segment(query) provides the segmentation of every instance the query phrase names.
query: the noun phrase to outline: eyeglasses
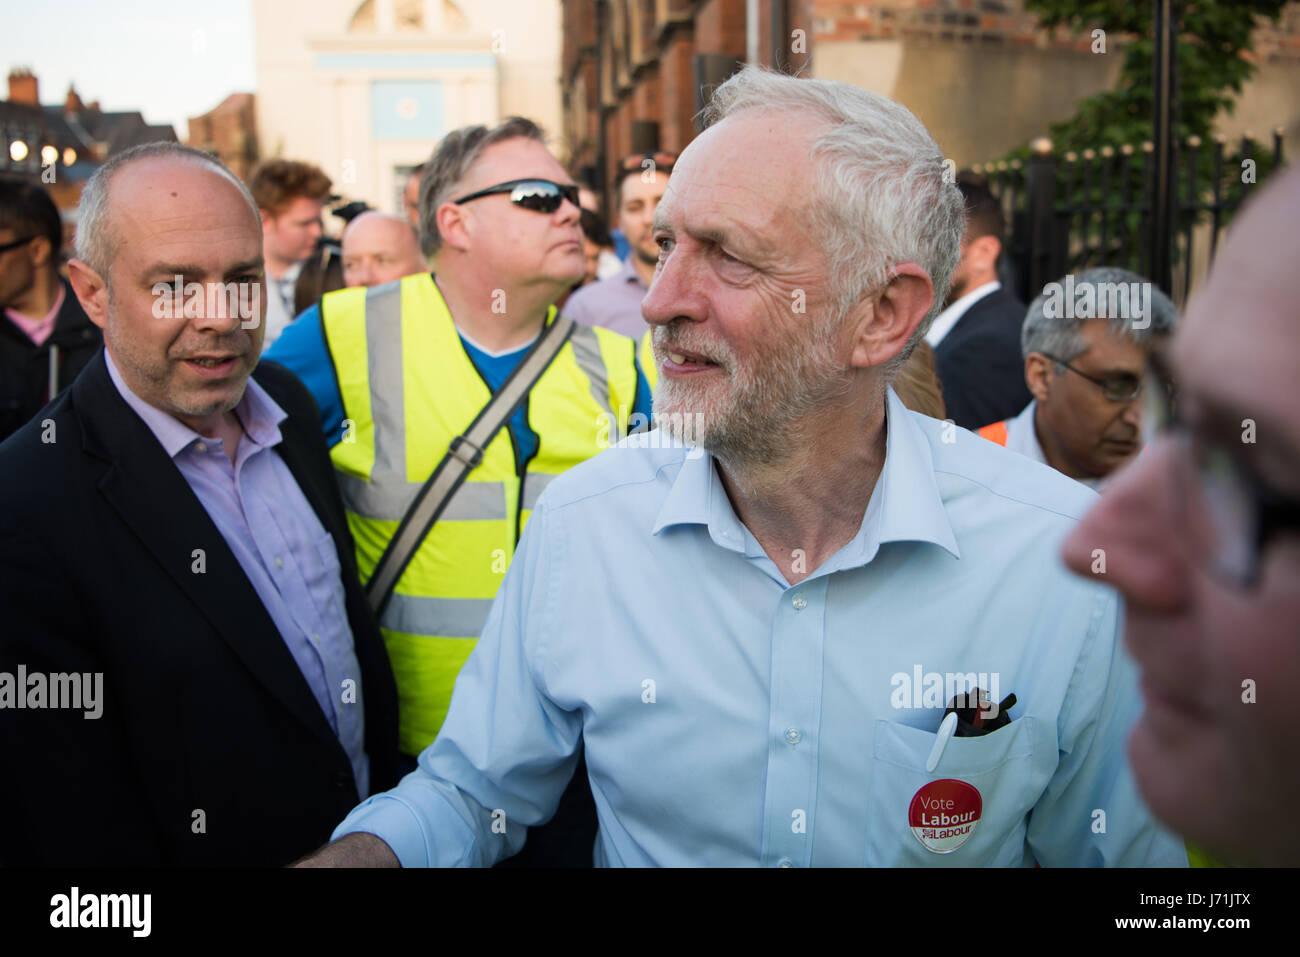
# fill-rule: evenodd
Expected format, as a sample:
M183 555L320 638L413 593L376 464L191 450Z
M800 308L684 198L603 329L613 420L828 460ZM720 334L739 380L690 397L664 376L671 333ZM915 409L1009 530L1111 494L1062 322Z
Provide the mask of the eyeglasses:
M1262 551L1277 534L1300 529L1300 500L1283 495L1260 478L1222 444L1194 432L1178 415L1176 387L1164 364L1154 355L1147 370L1143 404L1143 435L1153 440L1158 433L1166 433L1175 446L1176 475L1173 483L1185 529L1190 530L1204 524L1209 540L1210 561L1213 573L1223 582L1243 590L1258 584ZM1243 440L1243 449L1252 444Z
M1101 388L1105 398L1112 402L1119 403L1131 402L1142 394L1143 382L1140 377L1125 375L1103 379L1097 378L1081 371L1063 360L1049 354L1041 353L1047 358L1095 384Z
M36 237L32 236L24 239L15 240L11 242L0 245L0 254L22 246L33 241Z
M527 209L547 214L554 213L565 200L579 208L579 187L574 184L564 185L542 179L525 179L501 183L479 191L454 201L457 206L476 199L496 194L509 193L511 202L515 205Z

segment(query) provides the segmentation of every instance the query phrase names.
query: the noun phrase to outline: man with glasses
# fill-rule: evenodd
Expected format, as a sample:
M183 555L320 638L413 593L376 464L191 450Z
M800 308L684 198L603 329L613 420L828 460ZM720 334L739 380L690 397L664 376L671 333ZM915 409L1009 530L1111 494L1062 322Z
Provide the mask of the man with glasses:
M551 479L618 440L632 413L650 414L650 394L630 340L605 330L577 326L498 431L476 447L464 435L521 366L540 336L558 317L552 304L586 272L579 220L578 190L545 145L543 133L532 121L515 116L497 127L469 126L449 133L425 166L419 197L422 247L434 269L379 286L340 290L323 297L314 337L318 355L334 371L326 383L306 375L321 409L339 409L342 415L325 423L344 500L352 521L362 578L369 580L385 555L405 542L398 534L430 477L464 457L470 469L432 525L419 535L376 604L399 687L400 750L412 760L438 735L459 670L473 648L536 498ZM281 359L300 376L314 365L307 349Z
M89 320L68 283L58 273L63 235L61 217L53 201L41 187L13 179L0 180L0 346L0 442L17 430L73 380L102 345L102 334Z
M1155 814L1177 832L1229 863L1300 865L1300 834L1295 799L1300 790L1300 728L1293 703L1300 681L1300 414L1296 383L1300 378L1300 343L1296 306L1300 291L1294 234L1300 215L1300 167L1281 172L1238 217L1170 345L1168 382L1177 384L1175 408L1158 379L1142 391L1151 413L1150 446L1112 485L1066 540L1065 563L1080 575L1105 581L1125 596L1125 642L1142 670L1143 712L1127 748L1138 786ZM1103 574L1095 559L1099 548L1107 556Z
M1034 398L1018 416L980 428L978 434L1094 488L1141 449L1140 387L1148 359L1172 333L1177 317L1173 302L1152 284L1130 271L1105 266L1083 272L1069 282L1052 283L1031 304L1025 318L1021 337L1027 387ZM1061 308L1061 288L1071 293L1070 308Z

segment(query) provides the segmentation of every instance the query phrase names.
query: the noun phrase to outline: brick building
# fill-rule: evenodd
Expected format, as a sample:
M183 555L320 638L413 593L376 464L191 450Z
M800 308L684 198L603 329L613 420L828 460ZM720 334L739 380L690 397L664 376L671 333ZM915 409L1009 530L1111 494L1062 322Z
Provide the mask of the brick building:
M1018 0L563 0L564 44L561 75L565 129L574 171L605 185L622 157L657 148L678 152L695 134L693 119L703 102L701 90L722 80L742 61L780 67L790 72L852 83L905 104L924 122L948 157L962 167L989 160L1046 133L1051 123L1071 117L1080 100L1115 85L1127 37L1109 31L1099 54L1091 31L1046 30ZM1262 134L1283 125L1288 155L1300 148L1300 2L1287 5L1278 24L1257 27L1252 57L1260 69L1238 99L1234 112L1220 117L1215 127L1229 139L1251 129Z
M813 0L562 0L564 46L561 72L565 137L571 148L571 164L603 189L623 156L660 149L678 153L695 134L694 117L703 104L703 91L722 81L742 63L753 62L794 72L807 71Z
M258 158L256 127L255 96L249 93L234 93L225 98L216 108L200 116L188 118L189 137L187 145L209 152L219 157L239 178L246 180Z
M49 191L65 221L65 235L70 239L75 223L75 212L84 184L104 160L135 145L158 140L178 141L172 125L148 125L139 111L103 112L97 100L86 104L72 87L61 104L41 105L38 79L28 68L18 67L8 73L9 100L0 101L0 173L39 182Z

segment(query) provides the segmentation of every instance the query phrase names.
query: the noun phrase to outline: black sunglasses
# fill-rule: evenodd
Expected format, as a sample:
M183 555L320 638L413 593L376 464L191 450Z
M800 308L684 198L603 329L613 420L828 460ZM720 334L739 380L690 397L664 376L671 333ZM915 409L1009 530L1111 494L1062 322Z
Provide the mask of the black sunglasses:
M501 183L479 191L454 201L458 205L490 195L509 193L511 203L526 209L549 214L554 213L566 199L575 207L579 207L579 188L576 184L564 185L542 179L524 179Z
M31 242L37 237L32 236L24 239L15 240L11 242L0 245L0 254L22 246Z

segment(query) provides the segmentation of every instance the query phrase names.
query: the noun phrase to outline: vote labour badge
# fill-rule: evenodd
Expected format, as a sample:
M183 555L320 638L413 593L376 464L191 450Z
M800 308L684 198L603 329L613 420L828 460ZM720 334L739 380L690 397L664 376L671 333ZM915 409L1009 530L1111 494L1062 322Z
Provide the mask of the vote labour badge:
M914 794L909 807L908 816L911 831L925 848L936 853L945 854L954 852L968 841L980 819L982 810L982 799L979 791L967 782L954 779L940 779L927 783Z

